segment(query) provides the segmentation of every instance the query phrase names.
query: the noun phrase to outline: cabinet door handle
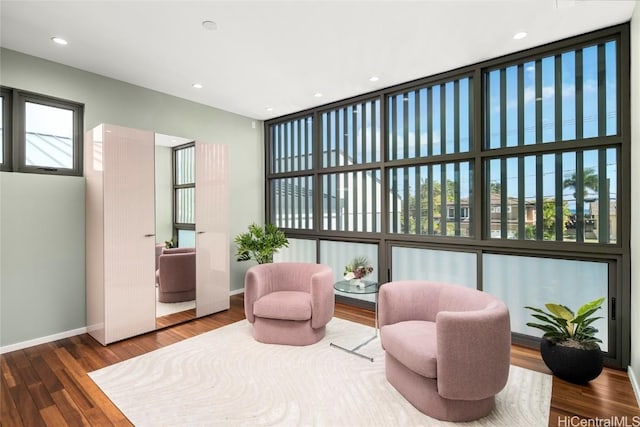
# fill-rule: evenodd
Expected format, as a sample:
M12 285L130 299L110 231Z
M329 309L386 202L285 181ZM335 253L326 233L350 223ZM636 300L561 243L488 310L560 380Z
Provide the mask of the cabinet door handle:
M195 233L199 234L203 234L206 232L204 231L198 231Z
M155 236L155 234L145 234L144 237L151 237Z

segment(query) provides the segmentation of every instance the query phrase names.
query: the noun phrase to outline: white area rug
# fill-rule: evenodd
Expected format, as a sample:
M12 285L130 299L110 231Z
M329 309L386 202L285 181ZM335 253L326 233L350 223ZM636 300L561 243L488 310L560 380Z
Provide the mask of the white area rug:
M88 374L135 426L254 426L258 425L377 426L546 426L548 421L552 381L551 376L512 366L508 385L497 397L496 408L489 416L472 423L445 423L425 416L408 403L386 380L384 372L384 353L377 338L360 350L374 359L374 363L330 346L330 341L351 349L373 335L373 328L336 318L327 325L327 336L316 345L301 347L260 344L252 338L250 324L244 320Z

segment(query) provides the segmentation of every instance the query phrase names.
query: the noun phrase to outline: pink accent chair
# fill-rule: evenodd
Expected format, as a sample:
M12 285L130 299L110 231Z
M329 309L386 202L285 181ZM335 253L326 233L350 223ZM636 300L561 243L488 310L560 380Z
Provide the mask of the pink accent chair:
M308 263L271 263L253 266L247 272L245 278L245 288L244 307L247 320L253 324L253 335L256 340L265 343L292 345L307 345L315 343L325 336L325 325L333 318L335 303L332 269L327 265Z
M509 312L505 303L490 294L461 286L422 281L398 281L381 285L379 299L379 319L381 342L385 352L385 368L387 380L416 408L429 416L445 421L471 421L488 415L494 407L495 395L503 389L508 379L510 364L511 338Z
M156 272L156 279L158 286L158 302L169 303L195 300L196 278L196 254L194 248L175 248L167 249L165 248L158 259L158 269Z

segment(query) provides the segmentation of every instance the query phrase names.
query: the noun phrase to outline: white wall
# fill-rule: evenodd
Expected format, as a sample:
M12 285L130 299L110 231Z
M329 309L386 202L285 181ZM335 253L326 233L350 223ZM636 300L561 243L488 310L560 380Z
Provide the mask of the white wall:
M68 179L52 176L38 176L14 173L2 173L2 204L0 220L1 252L0 286L2 334L0 338L0 347L62 333L86 326L84 294L84 209L83 205L84 187L82 178ZM200 140L229 145L230 193L230 215L233 220L230 228L231 290L241 289L247 265L235 262L235 246L231 240L251 222L264 223L264 164L262 123L248 118L55 63L9 50L0 49L0 85L40 93L85 104L85 131L101 123L108 123ZM50 200L48 194L53 188L57 195L77 202L58 206L53 217L47 216L48 202L35 206L14 202L19 194L28 194L34 200ZM67 262L63 264L52 262L50 252L58 250L66 251ZM21 230L49 230L42 235L14 234ZM68 229L68 222L60 223L60 217L73 219L73 232ZM61 247L57 240L67 234L74 244L64 242ZM52 290L63 297L47 301ZM56 271L59 268L67 269L68 276ZM55 229L65 230L63 236L56 234ZM42 250L43 240L51 245ZM27 282L32 288L24 288Z
M631 283L631 364L628 371L637 398L640 402L640 284L640 166L640 112L640 6L636 3L631 25L631 131L632 135L631 152Z

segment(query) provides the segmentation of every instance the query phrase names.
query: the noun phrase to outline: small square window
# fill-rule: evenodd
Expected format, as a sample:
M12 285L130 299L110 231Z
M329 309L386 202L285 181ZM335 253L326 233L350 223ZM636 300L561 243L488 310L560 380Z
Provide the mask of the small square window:
M24 165L29 166L58 169L72 169L74 164L74 112L69 109L50 106L32 102L25 102L25 154Z
M5 87L0 87L0 116L2 120L0 124L0 170L7 171L82 176L83 122L84 105L73 102Z

